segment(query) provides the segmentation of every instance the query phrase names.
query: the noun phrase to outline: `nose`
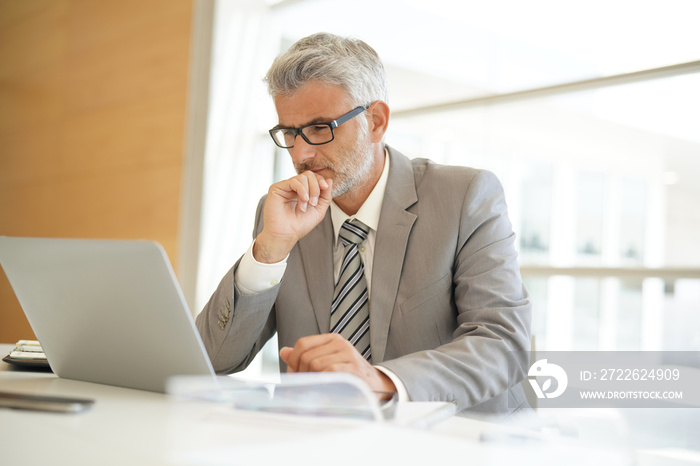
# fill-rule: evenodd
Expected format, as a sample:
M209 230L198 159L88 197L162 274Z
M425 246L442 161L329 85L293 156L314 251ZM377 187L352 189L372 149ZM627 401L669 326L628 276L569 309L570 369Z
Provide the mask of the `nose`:
M294 147L287 149L292 159L295 164L299 164L310 161L315 155L315 146L309 144L305 141L303 137L297 136L294 142Z

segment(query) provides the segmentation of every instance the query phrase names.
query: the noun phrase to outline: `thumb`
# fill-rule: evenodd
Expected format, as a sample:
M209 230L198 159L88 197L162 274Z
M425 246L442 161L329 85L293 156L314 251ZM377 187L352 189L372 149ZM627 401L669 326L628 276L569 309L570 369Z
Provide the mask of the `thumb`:
M285 347L281 348L280 353L279 353L282 360L286 363L288 363L289 359L290 356L293 350L293 348L288 347Z

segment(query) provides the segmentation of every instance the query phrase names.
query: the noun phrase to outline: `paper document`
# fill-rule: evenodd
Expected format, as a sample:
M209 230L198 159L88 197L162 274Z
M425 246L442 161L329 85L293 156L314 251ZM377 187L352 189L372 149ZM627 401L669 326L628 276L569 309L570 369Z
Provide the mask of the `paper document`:
M341 373L302 373L298 374L281 374L280 383L259 382L236 379L232 377L219 377L215 380L199 377L173 377L168 383L166 389L167 393L183 398L208 400L226 403L237 409L322 417L339 417L372 420L383 420L388 409L383 410L376 394L371 391L364 381L352 375Z

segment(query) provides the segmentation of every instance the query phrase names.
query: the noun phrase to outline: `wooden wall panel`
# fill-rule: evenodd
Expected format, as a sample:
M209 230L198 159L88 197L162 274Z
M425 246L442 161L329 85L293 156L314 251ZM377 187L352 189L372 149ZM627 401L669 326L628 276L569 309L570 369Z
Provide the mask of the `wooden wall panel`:
M0 235L91 238L152 239L163 244L175 267L177 251L192 12L192 0L0 0ZM0 343L34 337L6 278L0 272Z

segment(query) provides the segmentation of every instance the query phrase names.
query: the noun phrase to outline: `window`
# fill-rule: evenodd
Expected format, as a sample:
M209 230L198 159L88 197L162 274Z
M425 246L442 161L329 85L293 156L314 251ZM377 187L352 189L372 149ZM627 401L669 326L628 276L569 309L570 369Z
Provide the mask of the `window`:
M534 329L540 349L700 349L700 325L683 325L681 319L697 320L700 313L700 247L700 210L695 205L700 197L700 121L700 30L696 24L700 6L692 0L648 2L593 0L581 8L557 0L476 2L453 0L382 2L363 0L342 4L328 0L221 3L217 4L211 101L212 111L207 163L213 170L205 182L203 234L212 234L202 245L198 302L203 305L223 272L249 245L255 198L264 193L270 182L294 172L285 152L277 150L265 131L277 122L260 80L275 55L296 40L313 32L326 31L360 37L378 50L388 70L392 116L387 142L410 157L428 157L440 163L469 165L494 171L504 184L525 278L535 303ZM685 268L689 279L618 276L618 270L637 267ZM612 275L579 277L578 273L588 267L612 268ZM541 267L567 267L572 276L547 275ZM253 172L253 183L241 190L234 186L249 181Z

